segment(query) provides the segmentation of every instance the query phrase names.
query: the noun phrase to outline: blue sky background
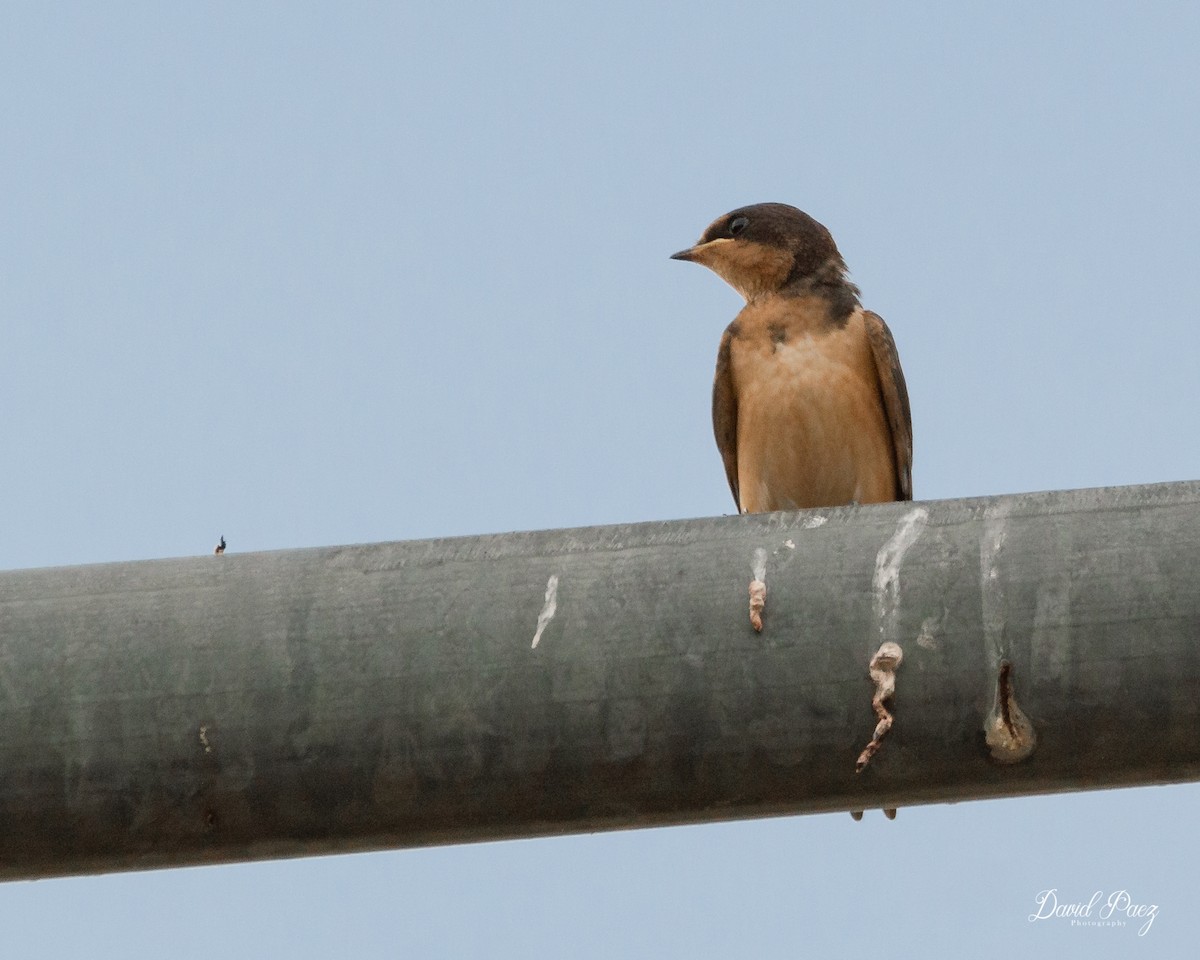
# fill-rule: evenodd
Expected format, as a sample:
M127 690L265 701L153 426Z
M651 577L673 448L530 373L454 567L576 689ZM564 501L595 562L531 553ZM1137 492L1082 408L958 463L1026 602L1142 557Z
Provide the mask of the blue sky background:
M554 3L7 3L0 10L0 444L4 463L0 569L207 553L221 533L233 552L731 513L708 417L717 340L740 300L711 273L667 260L718 214L750 201L796 203L832 229L865 299L894 329L912 393L918 499L1200 478L1196 325L1200 288L1199 6L1181 3L883 3L704 6L614 0L587 10ZM1107 957L1186 955L1195 942L1195 786L905 809L896 822L835 815L0 886L0 950L12 957L802 957L812 955ZM1064 921L1027 922L1044 888L1074 900L1123 889L1160 910L1152 929L1070 929Z

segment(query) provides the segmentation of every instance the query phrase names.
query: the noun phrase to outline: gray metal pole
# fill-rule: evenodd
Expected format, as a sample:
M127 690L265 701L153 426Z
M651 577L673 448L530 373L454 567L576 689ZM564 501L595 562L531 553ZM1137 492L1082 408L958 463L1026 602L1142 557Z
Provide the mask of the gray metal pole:
M806 812L835 811L1200 779L1200 482L411 542L0 573L0 878L25 878ZM867 668L885 640L901 646L893 698L878 697ZM750 627L748 589L753 572L767 587L761 634ZM855 768L882 716L895 719L860 773ZM880 683L896 661L893 651L875 660Z

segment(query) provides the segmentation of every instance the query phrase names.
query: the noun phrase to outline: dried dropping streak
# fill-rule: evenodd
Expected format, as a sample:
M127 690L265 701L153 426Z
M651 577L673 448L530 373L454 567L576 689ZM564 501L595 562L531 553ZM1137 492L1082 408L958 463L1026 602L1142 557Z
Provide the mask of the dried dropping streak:
M750 621L755 631L761 632L763 628L762 616L765 608L766 594L765 572L767 559L766 549L760 547L755 549L753 557L752 570L753 578L749 585L749 613Z
M992 758L1001 764L1012 764L1024 760L1033 752L1037 742L1036 732L1030 720L1017 704L1011 679L1011 663L1004 659L1000 665L994 704L984 723L985 738Z
M536 649L545 629L556 613L557 601L558 575L551 575L548 580L544 598L544 606L538 617L536 631L532 640L531 649Z
M872 706L878 719L873 737L857 759L856 772L861 772L868 764L881 745L882 739L893 726L893 718L884 705L885 701L891 699L895 693L896 672L903 659L903 652L900 646L893 642L883 643L871 660L869 666L869 673L876 686L876 690L872 700Z

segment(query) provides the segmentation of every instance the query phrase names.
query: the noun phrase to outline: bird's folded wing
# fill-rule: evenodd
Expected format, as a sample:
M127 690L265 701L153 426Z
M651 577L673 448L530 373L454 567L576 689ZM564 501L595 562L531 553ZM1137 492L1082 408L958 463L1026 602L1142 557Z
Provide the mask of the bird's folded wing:
M882 399L891 434L895 456L898 500L912 500L912 428L909 398L895 343L890 331L883 319L875 313L867 311L865 315L866 328L878 377Z
M738 512L742 512L738 484L737 451L737 402L733 385L730 353L732 337L731 329L727 329L720 342L713 388L713 423L716 442L723 461L728 481Z

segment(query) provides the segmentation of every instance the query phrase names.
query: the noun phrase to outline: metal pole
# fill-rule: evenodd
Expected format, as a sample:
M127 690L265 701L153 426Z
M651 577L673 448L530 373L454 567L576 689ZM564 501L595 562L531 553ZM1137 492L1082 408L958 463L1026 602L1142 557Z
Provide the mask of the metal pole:
M25 878L796 813L836 811L1200 779L1200 482L462 538L0 573L0 878ZM762 633L750 627L748 587L753 576L767 589ZM894 722L867 752L883 710Z

